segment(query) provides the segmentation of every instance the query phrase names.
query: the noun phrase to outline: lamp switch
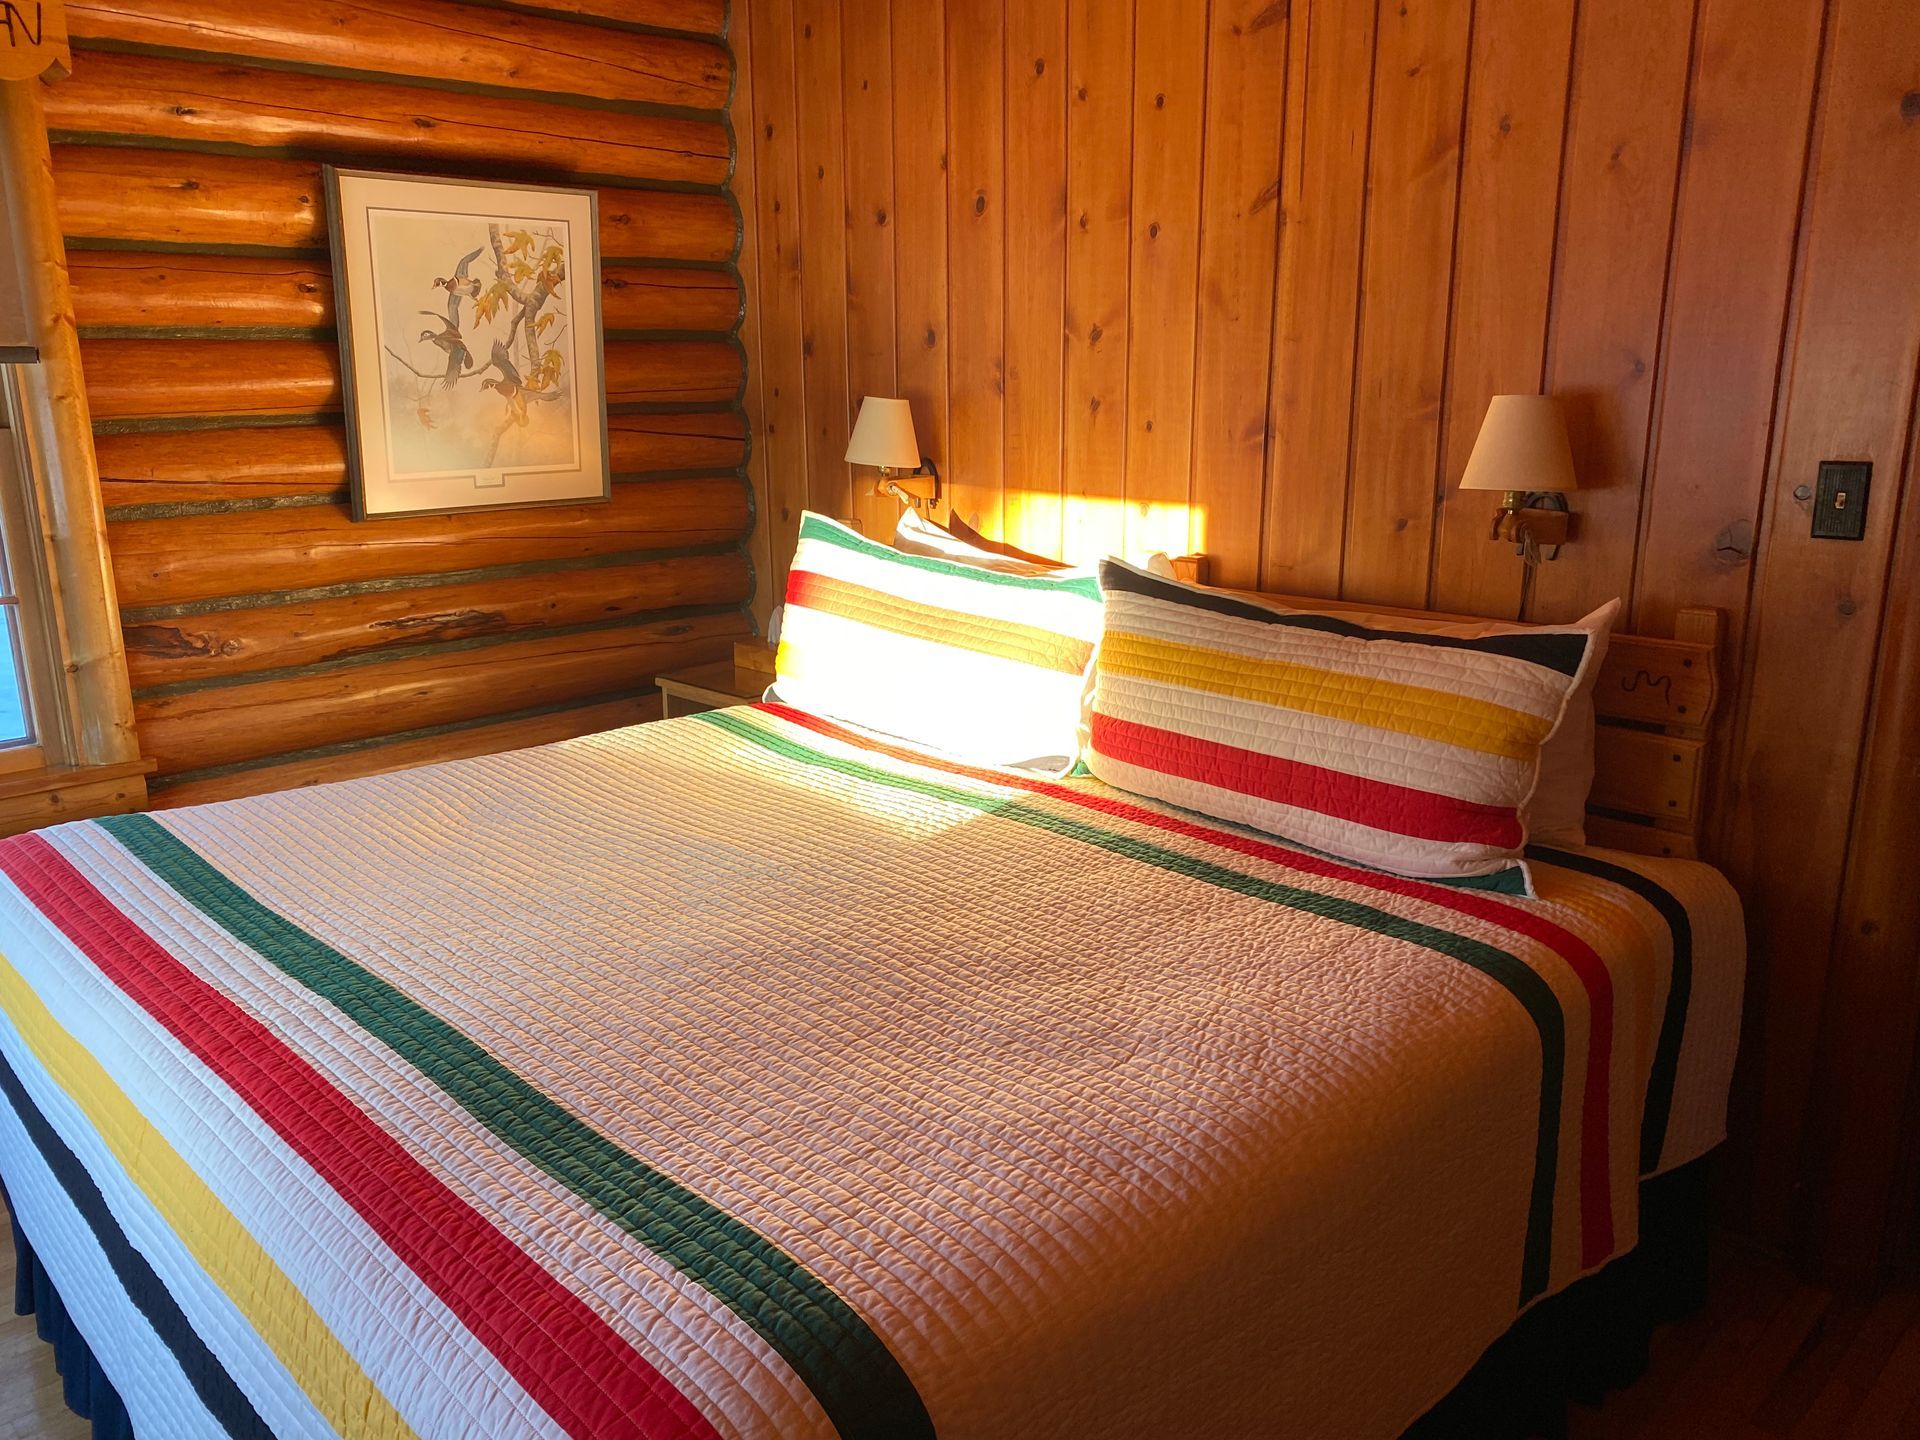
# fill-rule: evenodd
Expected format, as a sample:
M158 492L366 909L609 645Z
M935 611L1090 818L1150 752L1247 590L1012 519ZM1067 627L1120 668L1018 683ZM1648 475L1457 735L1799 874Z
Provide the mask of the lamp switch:
M1871 462L1824 461L1819 467L1814 497L1811 533L1814 538L1860 540L1864 537L1867 503L1872 470Z

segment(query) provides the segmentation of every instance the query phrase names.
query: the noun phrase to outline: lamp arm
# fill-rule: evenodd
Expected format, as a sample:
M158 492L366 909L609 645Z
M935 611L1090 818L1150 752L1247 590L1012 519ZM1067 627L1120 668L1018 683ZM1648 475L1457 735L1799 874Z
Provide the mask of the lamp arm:
M883 470L883 481L879 488L881 492L916 510L924 503L930 507L939 503L941 486L940 474L933 460L923 454L919 467L912 471L896 471L889 468ZM931 478L933 482L931 496L923 497L913 495L898 483L896 475Z
M1543 552L1523 514L1519 519L1516 550L1522 557L1525 564L1531 568L1544 560L1557 559L1561 546L1557 543L1551 544L1549 554ZM1565 494L1558 492L1531 492L1526 495L1522 510L1556 511L1563 515L1571 513Z

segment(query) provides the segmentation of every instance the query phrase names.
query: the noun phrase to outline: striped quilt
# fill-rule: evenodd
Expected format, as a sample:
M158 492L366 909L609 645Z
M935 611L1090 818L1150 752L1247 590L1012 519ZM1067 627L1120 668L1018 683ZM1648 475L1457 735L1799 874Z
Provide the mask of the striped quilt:
M144 1436L735 1437L986 1440L1041 1436L1394 1435L1449 1388L1522 1308L1634 1244L1638 1177L1697 1157L1721 1138L1741 985L1740 916L1727 885L1708 867L1585 851L1536 854L1537 900L1381 876L1075 779L966 768L773 705L711 713L532 750L222 805L78 823L0 843L0 1168L15 1215Z

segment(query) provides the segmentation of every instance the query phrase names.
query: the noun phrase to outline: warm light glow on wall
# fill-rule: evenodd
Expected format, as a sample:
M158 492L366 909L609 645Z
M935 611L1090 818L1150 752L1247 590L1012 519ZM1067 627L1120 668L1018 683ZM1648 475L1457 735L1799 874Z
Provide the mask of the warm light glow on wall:
M1078 565L1092 564L1111 554L1139 562L1157 551L1170 556L1206 550L1208 537L1206 506L1182 502L1128 503L1118 496L1061 495L1057 492L1017 489L1010 485L1004 493L1000 526L983 525L962 504L958 517L992 539L1002 540L1022 550Z

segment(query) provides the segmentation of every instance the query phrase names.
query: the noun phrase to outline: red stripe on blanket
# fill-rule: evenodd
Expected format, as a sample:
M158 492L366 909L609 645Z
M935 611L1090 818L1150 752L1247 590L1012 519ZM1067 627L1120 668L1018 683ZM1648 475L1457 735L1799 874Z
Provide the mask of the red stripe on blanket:
M705 1416L588 1306L411 1156L403 1146L239 1004L195 974L131 920L40 835L27 835L0 844L0 869L99 969L223 1080L362 1217L392 1250L433 1290L555 1421L578 1440L620 1437L624 1440L719 1440Z

